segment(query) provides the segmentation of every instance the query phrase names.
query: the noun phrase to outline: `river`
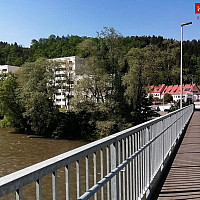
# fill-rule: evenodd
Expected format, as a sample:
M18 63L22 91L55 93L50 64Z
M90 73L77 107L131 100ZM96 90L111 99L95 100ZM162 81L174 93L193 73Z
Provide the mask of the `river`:
M87 143L86 141L76 140L56 140L37 137L35 136L20 134L13 133L11 129L4 129L0 128L0 177L4 176L11 173L26 167L42 161L52 157L68 151L83 145ZM8 200L12 198L10 196Z

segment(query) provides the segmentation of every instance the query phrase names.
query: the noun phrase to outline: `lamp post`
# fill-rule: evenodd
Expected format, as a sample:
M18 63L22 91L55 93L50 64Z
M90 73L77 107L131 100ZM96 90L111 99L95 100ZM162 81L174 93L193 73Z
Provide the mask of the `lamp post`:
M180 88L181 86L180 91L180 108L182 108L182 104L183 90L182 91L183 85L182 81L183 77L182 79L183 73L183 65L182 67L183 61L183 44L182 46L183 40L183 26L189 25L193 23L192 22L188 22L186 23L182 23L181 26L181 65L180 69L181 67L180 72Z

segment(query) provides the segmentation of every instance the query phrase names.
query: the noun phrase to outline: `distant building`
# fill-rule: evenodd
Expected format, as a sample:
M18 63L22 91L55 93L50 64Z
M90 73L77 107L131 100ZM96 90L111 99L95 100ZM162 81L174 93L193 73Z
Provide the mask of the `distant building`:
M14 72L13 73L17 71L17 69L18 71L20 67L16 66L6 65L0 65L0 74L5 74L10 72Z
M172 95L173 99L173 101L178 101L180 100L180 96L181 86L179 85L173 85L167 86L164 84L156 86L153 86L155 85L150 86L150 93L154 98L157 97L160 99L163 99L164 95L167 93ZM195 84L185 84L187 85L183 85L182 90L183 99L185 102L189 99L192 99L192 101L199 101L200 99L200 86L198 86Z
M70 56L72 57L68 57L56 58L52 60L58 63L57 67L56 65L55 68L55 84L57 87L58 88L55 94L54 95L54 99L55 105L59 107L60 108L66 108L66 110L69 110L70 108L70 100L73 96L74 94L73 89L75 84L76 86L78 79L79 81L80 77L77 78L75 70L78 67L85 64L85 60L81 58L79 58L75 56Z
M157 97L157 98L161 99L161 96L163 92L166 87L165 84L161 84L163 85L154 86L154 85L150 87L152 96L153 96L153 98Z

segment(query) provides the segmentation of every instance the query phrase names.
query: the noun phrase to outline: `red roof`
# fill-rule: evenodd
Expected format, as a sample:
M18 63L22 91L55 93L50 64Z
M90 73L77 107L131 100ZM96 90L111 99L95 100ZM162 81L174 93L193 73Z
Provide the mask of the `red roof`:
M152 87L153 88L152 93L162 93L165 87L165 84L161 84L163 85L160 85ZM151 87L150 86L150 88L151 88Z
M180 95L181 86L179 85L175 85L173 88L172 92L169 94L174 95Z
M173 87L171 84L170 86L166 86L163 92L163 96L165 93L170 93Z
M180 91L181 89L180 85L173 85L167 86L164 84L156 86L153 85L149 87L152 91L152 93L159 93L165 95L163 94L168 93L172 95L180 95ZM193 91L194 87L198 87L197 88L200 92L200 86L196 86L195 84L185 84L187 85L183 85L182 91L183 89L183 94L185 94L189 93Z

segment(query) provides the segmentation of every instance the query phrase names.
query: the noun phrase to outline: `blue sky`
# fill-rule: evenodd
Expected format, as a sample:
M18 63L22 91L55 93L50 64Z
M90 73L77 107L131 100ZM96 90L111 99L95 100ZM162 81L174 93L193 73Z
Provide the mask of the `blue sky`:
M52 34L59 36L74 35L95 37L97 31L100 32L105 27L113 27L124 36L144 36L151 36L153 35L180 40L180 24L184 22L192 21L193 24L184 28L184 40L200 39L200 20L198 20L194 10L195 2L199 4L200 0L115 0L5 0L0 0L0 41L5 41L9 43L17 42L19 44L23 46L29 46L32 39L46 38Z

